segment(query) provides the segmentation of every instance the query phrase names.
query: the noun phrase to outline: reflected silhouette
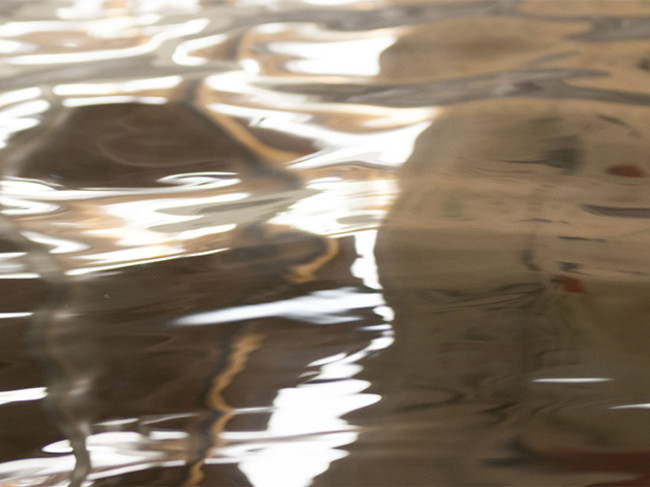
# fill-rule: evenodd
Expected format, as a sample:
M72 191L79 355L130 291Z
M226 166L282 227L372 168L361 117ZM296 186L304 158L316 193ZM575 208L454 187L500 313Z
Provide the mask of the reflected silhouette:
M377 407L352 416L369 430L351 448L350 458L343 460L321 478L322 485L452 485L533 484L558 485L579 477L581 482L612 485L643 485L649 474L641 459L647 457L650 439L640 426L648 398L645 345L647 334L647 294L650 289L650 261L647 254L647 223L642 210L648 203L646 112L638 108L623 108L602 103L495 100L447 108L418 140L413 155L400 172L401 194L380 229L375 254L386 301L394 309L395 344L383 359L364 362L362 375L384 399ZM639 483L625 483L632 475ZM593 212L596 205L609 211Z

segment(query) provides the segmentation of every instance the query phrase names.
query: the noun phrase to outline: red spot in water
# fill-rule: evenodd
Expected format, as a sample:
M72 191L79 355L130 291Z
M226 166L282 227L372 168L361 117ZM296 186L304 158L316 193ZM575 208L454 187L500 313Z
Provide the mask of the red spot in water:
M627 165L619 165L610 167L607 172L610 174L623 177L644 177L645 173L640 167L636 165L629 164Z
M521 91L527 92L531 92L540 91L542 88L537 84L533 82L529 81L525 81L521 82L517 82L513 85Z
M562 284L563 288L566 292L575 293L584 293L585 291L584 287L582 283L579 279L570 277L564 277L562 280Z

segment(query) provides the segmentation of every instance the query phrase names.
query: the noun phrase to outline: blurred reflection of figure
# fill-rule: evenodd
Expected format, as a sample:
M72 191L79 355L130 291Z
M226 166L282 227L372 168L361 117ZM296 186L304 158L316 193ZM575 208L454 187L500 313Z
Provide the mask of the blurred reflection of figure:
M647 368L647 294L650 289L650 258L646 250L650 201L647 184L649 146L643 132L648 125L645 110L594 102L495 100L448 107L421 138L400 176L402 193L379 232L376 256L387 303L395 310L393 355L367 364L364 372L384 399L376 408L354 418L369 429L351 449L351 455L322 477L322 482L361 485L555 484L576 478L583 482L621 481L633 474L645 483L650 438L646 429L638 427L650 398Z

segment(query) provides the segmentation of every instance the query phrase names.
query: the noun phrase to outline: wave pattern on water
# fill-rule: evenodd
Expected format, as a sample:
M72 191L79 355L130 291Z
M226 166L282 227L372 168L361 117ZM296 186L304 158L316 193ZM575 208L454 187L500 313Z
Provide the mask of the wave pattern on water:
M238 485L303 487L309 485L641 485L649 483L648 386L649 196L650 4L643 0L521 1L312 0L6 1L0 7L0 232L0 325L0 479L7 485Z

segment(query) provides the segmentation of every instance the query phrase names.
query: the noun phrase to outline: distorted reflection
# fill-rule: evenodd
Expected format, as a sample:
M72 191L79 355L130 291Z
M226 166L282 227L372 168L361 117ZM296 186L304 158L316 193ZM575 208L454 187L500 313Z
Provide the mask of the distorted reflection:
M9 64L31 66L54 64L69 64L100 61L145 55L153 52L165 42L169 40L199 33L205 29L209 23L208 19L199 18L176 24L160 24L160 15L150 14L144 14L137 16L127 16L98 19L86 22L64 21L34 21L10 22L0 28L0 36L20 39L32 46L28 54L18 53L5 59ZM41 38L47 39L44 43Z
M316 292L311 295L269 303L246 306L239 306L231 309L227 308L184 317L176 322L180 325L191 326L248 320L274 316L316 324L328 324L341 323L358 320L348 312L356 309L371 308L385 303L380 295L359 293L352 289L341 288L337 290Z
M147 13L163 13L167 14L190 13L198 13L200 10L200 0L145 0L137 2L102 0L73 0L69 2L70 6L62 7L56 9L56 13L57 17L64 20L69 19L86 19L101 18L107 14L120 15L129 15Z
M535 379L532 381L538 383L571 384L597 383L604 382L608 382L612 380L611 378L592 378L587 377L583 378L545 378Z
M46 387L35 387L37 388L21 389L23 390L6 391L0 392L0 405L16 402L29 401L41 399L46 396Z
M360 37L359 33L331 33L325 32L307 23L304 27L296 29L296 25L292 25L293 31L311 40L309 42L263 39L267 51L274 55L288 58L285 65L287 71L293 73L302 73L319 75L350 76L374 76L379 74L380 70L379 57L383 51L394 43L396 38L391 30L384 31L380 30L374 32L372 37ZM281 28L269 32L268 26L264 26L263 33L271 33L281 38L291 38L290 33Z
M200 66L208 63L208 59L200 55L200 51L210 48L214 49L221 45L231 38L226 34L218 34L211 36L189 40L182 43L177 47L172 59L177 64L185 66Z
M165 90L177 87L182 81L181 76L166 76L166 77L120 81L115 83L82 83L61 85L53 87L53 93L60 96L76 96L91 95L106 96L113 95L117 93L130 93L147 90Z
M0 149L6 147L11 136L17 133L37 126L40 122L40 116L50 108L50 104L45 99L37 99L41 96L42 92L39 88L27 88L0 94Z
M647 296L650 291L648 137L650 5L641 0L436 2L400 1L35 1L0 6L0 59L4 77L0 95L0 322L0 480L7 485L257 485L645 485L650 483L648 422Z

